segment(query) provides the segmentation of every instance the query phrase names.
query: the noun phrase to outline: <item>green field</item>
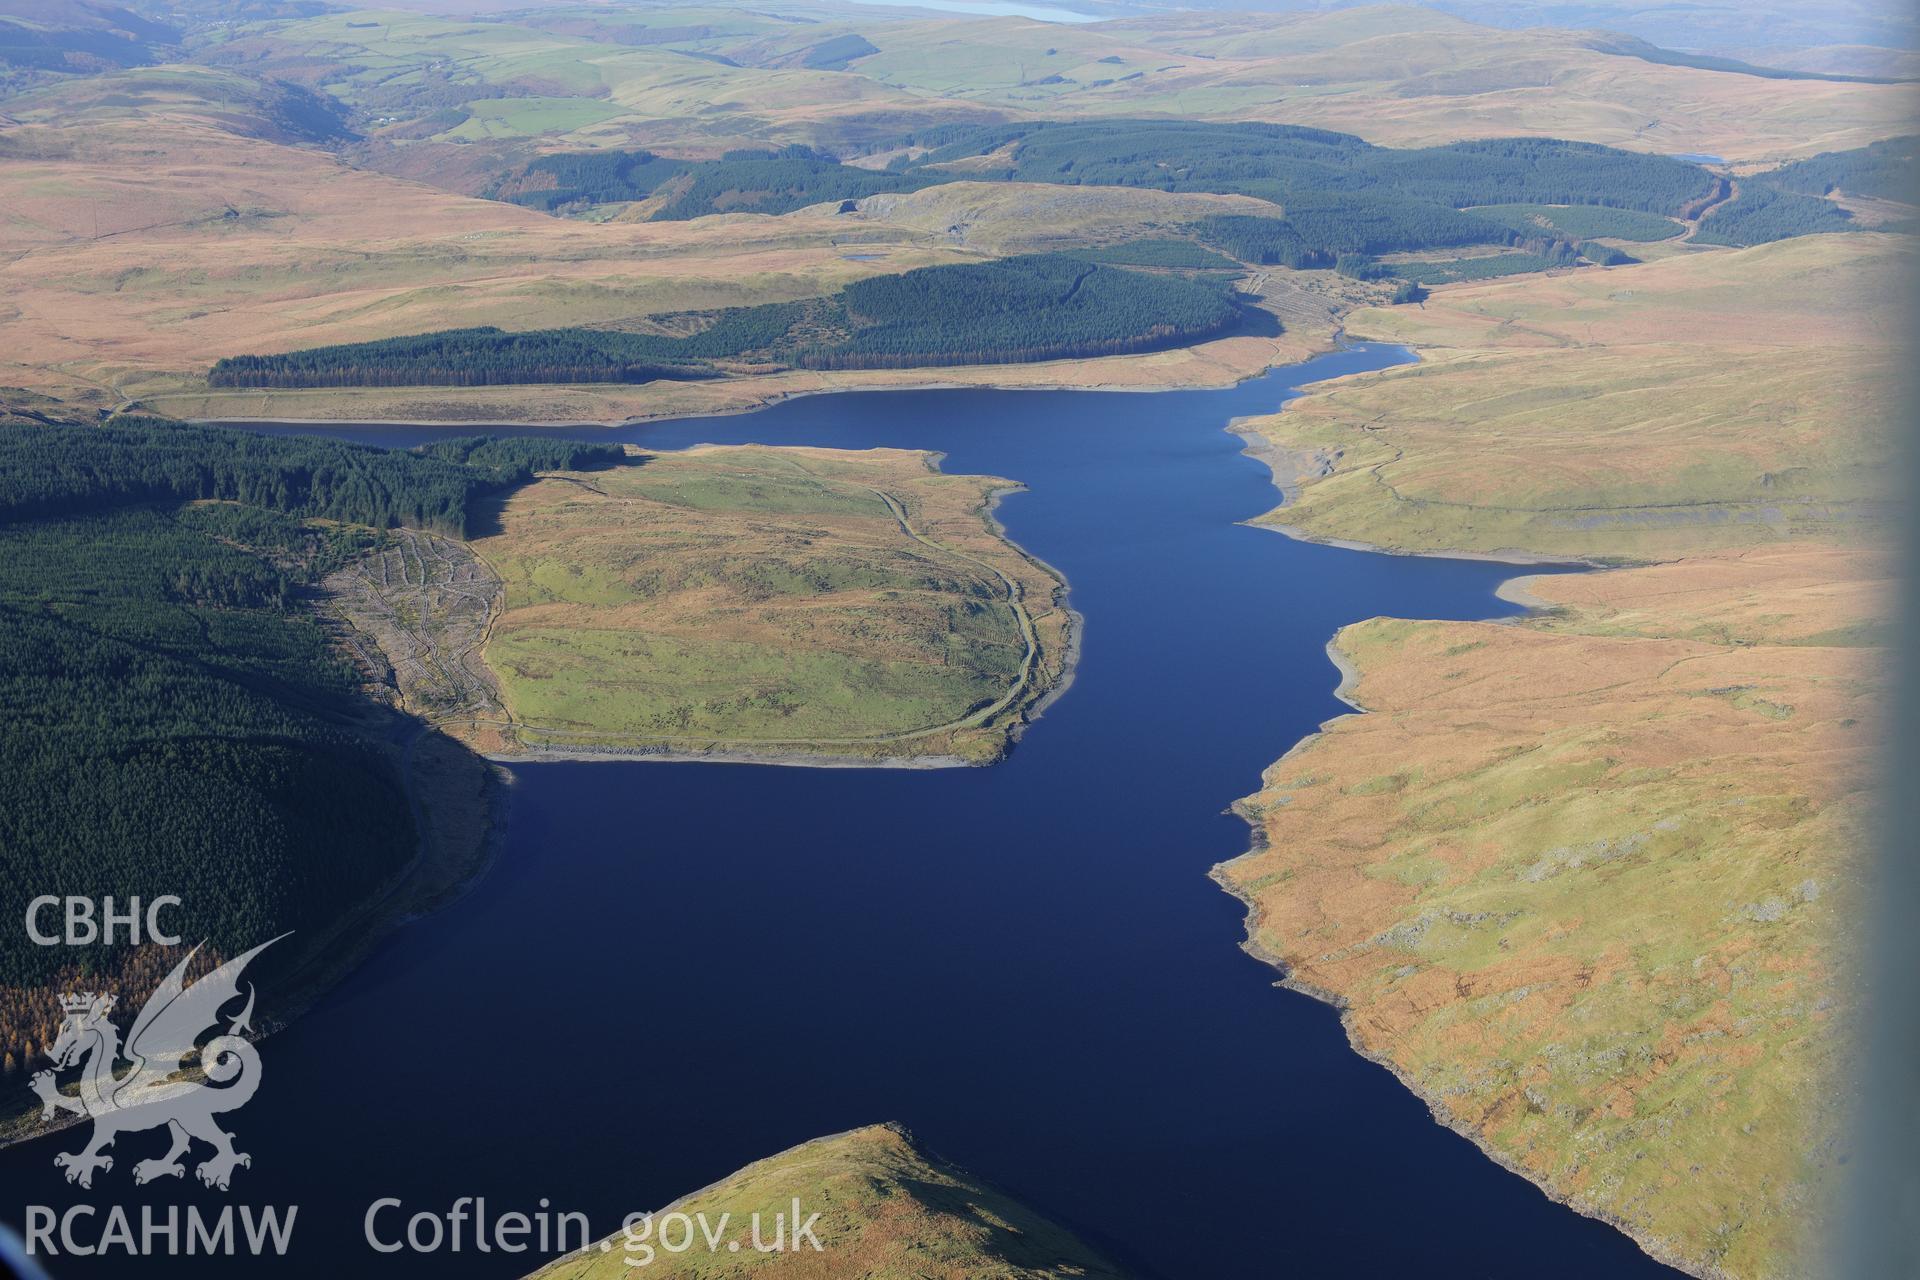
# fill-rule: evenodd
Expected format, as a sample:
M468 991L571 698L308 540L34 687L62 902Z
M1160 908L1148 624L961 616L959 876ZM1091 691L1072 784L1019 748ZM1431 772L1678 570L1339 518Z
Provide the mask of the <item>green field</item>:
M554 133L568 133L625 114L619 107L581 98L523 97L474 101L466 106L469 119L443 136L467 140L527 136Z

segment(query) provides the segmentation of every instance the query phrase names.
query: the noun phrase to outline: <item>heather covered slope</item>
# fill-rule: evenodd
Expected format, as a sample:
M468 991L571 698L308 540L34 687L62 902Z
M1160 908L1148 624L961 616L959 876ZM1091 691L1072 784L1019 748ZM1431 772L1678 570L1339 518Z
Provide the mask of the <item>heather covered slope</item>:
M1301 537L1364 540L1409 552L1571 556L1645 566L1519 582L1540 611L1515 625L1377 619L1344 629L1333 641L1349 700L1370 713L1336 720L1273 766L1242 810L1257 831L1256 849L1215 872L1251 908L1250 945L1300 985L1339 1004L1355 1047L1391 1067L1450 1125L1557 1197L1620 1226L1656 1255L1699 1275L1753 1278L1820 1275L1814 1252L1845 1150L1846 1062L1863 845L1870 828L1892 579L1877 545L1887 495L1878 482L1897 419L1887 386L1898 337L1883 326L1910 267L1907 246L1891 237L1819 237L1608 272L1443 290L1425 309L1357 316L1363 332L1423 343L1422 364L1333 383L1253 428L1298 495L1265 522Z
M1870 835L1882 631L1889 570L1860 553L1800 545L1528 584L1555 611L1517 625L1376 620L1345 629L1334 643L1352 671L1346 695L1370 714L1343 718L1273 767L1242 809L1263 836L1257 851L1219 868L1219 879L1251 904L1251 944L1287 967L1288 980L1341 1002L1355 1047L1391 1066L1450 1125L1575 1207L1617 1223L1657 1255L1700 1274L1761 1278L1813 1274L1808 1256L1843 1159L1852 932L1863 891L1856 852Z

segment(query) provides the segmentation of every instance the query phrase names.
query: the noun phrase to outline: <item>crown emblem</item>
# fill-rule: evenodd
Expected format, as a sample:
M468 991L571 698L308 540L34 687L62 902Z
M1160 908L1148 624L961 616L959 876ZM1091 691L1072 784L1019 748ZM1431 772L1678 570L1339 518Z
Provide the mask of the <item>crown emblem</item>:
M116 998L111 994L99 996L92 992L62 994L59 998L63 1011L69 1015L77 1015L95 1011L97 1002L97 1012L104 1014L112 1008Z

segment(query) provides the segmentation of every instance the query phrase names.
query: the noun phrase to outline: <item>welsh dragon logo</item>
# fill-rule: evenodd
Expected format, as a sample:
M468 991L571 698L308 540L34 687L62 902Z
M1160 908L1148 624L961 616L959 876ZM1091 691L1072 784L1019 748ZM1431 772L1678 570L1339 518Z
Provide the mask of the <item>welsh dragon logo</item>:
M54 1161L69 1181L90 1188L95 1170L111 1170L113 1159L104 1153L120 1133L167 1127L172 1144L163 1157L138 1161L132 1170L136 1184L186 1172L181 1160L196 1139L214 1148L214 1154L197 1165L196 1176L209 1186L227 1190L235 1167L251 1165L249 1155L235 1150L232 1135L221 1128L215 1117L243 1106L257 1090L262 1070L256 1049L239 1033L250 1028L255 992L249 983L245 1008L198 1050L204 1081L179 1078L201 1035L219 1025L222 1008L239 996L239 978L246 965L277 938L227 961L188 986L184 976L199 947L192 949L144 1004L122 1048L118 1030L108 1018L116 997L88 992L61 996L65 1019L49 1054L55 1069L38 1072L30 1083L43 1102L43 1120L62 1110L93 1119L93 1136L83 1151L57 1154ZM80 1063L78 1094L60 1092L55 1073ZM116 1076L115 1067L123 1057L132 1069Z

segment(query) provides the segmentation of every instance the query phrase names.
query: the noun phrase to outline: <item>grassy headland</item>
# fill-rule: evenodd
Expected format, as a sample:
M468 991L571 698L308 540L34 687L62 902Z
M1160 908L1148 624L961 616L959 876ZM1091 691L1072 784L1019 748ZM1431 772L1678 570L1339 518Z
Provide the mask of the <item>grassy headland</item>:
M1889 375L1904 349L1890 319L1913 248L1902 236L1850 235L1801 238L1734 253L1695 253L1630 268L1448 289L1422 307L1361 310L1348 318L1354 335L1417 345L1422 362L1339 381L1274 416L1244 424L1297 494L1264 521L1297 536L1412 551L1455 551L1621 561L1745 546L1782 537L1846 537L1885 502L1880 453L1894 407Z
M622 1234L541 1269L529 1280L604 1280L636 1274L642 1257L649 1257L643 1273L676 1278L860 1276L880 1280L1119 1280L1125 1274L1069 1232L980 1181L921 1152L898 1127L878 1125L812 1141L759 1161L655 1213L655 1224L669 1214L704 1215L707 1224L731 1223L716 1250L696 1235L692 1248L673 1253L661 1248L651 1231L639 1244L652 1246L645 1255ZM726 1243L747 1233L756 1212L770 1237L775 1214L790 1214L796 1197L806 1214L819 1213L814 1231L821 1248L759 1253L746 1244L728 1251Z
M471 544L504 583L504 600L482 651L511 722L504 732L523 748L607 752L741 753L780 757L990 760L1000 754L1027 711L1067 673L1071 625L1059 577L1003 540L987 509L1002 480L941 474L924 453L743 447L647 455L612 471L551 475L511 495L499 513L499 532Z

